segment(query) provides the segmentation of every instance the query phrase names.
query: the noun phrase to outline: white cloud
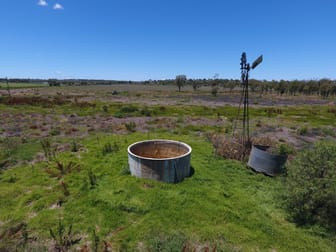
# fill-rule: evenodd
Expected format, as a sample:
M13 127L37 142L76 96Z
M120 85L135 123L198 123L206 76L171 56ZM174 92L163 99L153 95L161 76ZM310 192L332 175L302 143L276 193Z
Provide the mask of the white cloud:
M57 3L56 3L53 8L55 10L63 10L64 8L61 4Z
M46 6L49 4L44 0L39 0L37 4L40 6Z

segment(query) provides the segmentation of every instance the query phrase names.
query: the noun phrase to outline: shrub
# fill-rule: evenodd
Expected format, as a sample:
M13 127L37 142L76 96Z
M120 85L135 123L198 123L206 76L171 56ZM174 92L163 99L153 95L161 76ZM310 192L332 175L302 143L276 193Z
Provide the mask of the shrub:
M130 175L131 173L129 166L127 166L129 165L125 166L121 169L120 174L121 176L126 175Z
M156 233L151 236L152 237L148 239L149 251L157 252L162 251L181 251L186 243L187 240L185 235L184 234L179 232L180 233L175 233L170 235L166 234L159 233L159 234Z
M105 143L102 149L102 154L105 155L109 153L111 153L119 151L119 145L115 142L114 141L113 145L109 142L107 143Z
M146 107L144 108L140 111L141 115L145 116L150 117L152 113L151 110L150 110Z
M40 140L40 143L42 147L45 157L50 161L54 159L55 159L56 155L56 147L54 146L52 146L51 140L49 138L45 138L45 139Z
M218 92L218 87L217 86L213 86L211 90L211 92L212 96L216 97Z
M136 128L136 123L132 121L131 122L125 123L125 128L126 126L127 131L131 132L135 132Z
M50 129L49 135L52 136L56 136L61 134L59 133L61 133L59 129L52 129L51 131Z
M59 221L58 225L55 230L55 231L51 228L49 228L50 235L53 240L56 251L69 251L70 248L77 244L81 241L81 238L74 238L74 236L72 232L72 225L69 226L68 231L67 229L63 222L62 222L60 218Z
M123 113L133 113L138 111L138 108L136 106L132 105L127 105L122 107L121 106L120 112Z
M55 167L46 168L45 171L47 173L52 177L54 177L61 178L70 173L74 171L79 171L80 169L80 165L76 163L71 161L69 162L68 163L57 160L55 160Z
M295 153L295 149L291 145L285 144L279 144L277 147L277 154L282 155L290 155Z
M93 173L92 169L89 169L88 174L89 181L90 185L90 189L92 189L96 187L97 185L97 178L95 174Z
M120 118L124 118L129 116L136 115L139 111L139 110L136 106L132 105L128 105L126 106L122 106L114 115L115 117Z
M244 151L242 147L240 139L232 137L228 137L223 135L217 134L210 134L209 133L208 138L212 143L215 149L216 156L217 155L221 156L227 159L242 160L244 156Z
M0 138L0 151L5 158L8 158L12 156L14 152L16 152L18 148L19 144L19 140L17 138L5 137L4 138Z
M309 149L305 150L299 154L297 158L288 169L288 204L289 210L294 220L300 225L306 225L319 224L327 228L336 228L336 171L336 143L329 141L321 141L316 143Z
M308 134L308 130L307 126L304 126L298 129L298 134L304 136L302 135L307 135Z
M71 143L71 152L78 152L79 150L79 144L75 141L77 140L73 140Z
M102 108L103 112L107 113L109 108L107 105L104 105Z

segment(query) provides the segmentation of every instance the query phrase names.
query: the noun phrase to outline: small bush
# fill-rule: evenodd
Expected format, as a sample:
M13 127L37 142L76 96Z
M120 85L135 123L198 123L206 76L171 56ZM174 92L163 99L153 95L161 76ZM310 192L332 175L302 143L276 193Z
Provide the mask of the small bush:
M138 112L139 112L139 110L136 106L130 105L128 106L124 106L119 109L120 110L115 113L115 117L121 118L129 116L134 114Z
M0 150L4 156L6 158L10 158L13 154L13 153L17 151L19 144L20 144L18 139L17 138L5 137L4 138L0 138Z
M306 126L304 126L302 127L297 130L299 135L307 135L308 133L308 127Z
M77 244L81 241L81 238L74 238L74 236L72 232L72 225L68 226L68 231L66 227L62 222L60 218L59 221L58 225L55 230L55 231L51 228L49 229L50 235L54 242L54 248L58 251L69 251L70 248Z
M211 92L212 96L216 97L219 89L217 86L213 86L215 87L212 87Z
M170 235L159 234L155 233L148 241L149 245L149 251L157 252L166 251L181 251L186 243L187 239L183 233L177 233Z
M330 113L334 114L335 116L336 114L336 108L335 107L331 107L329 108L328 108L327 112Z
M109 106L105 105L103 107L102 106L103 112L107 113L109 108L107 107Z
M136 128L136 123L132 121L124 124L127 130L127 131L131 132L135 132Z
M150 117L152 113L148 108L144 108L140 111L141 115L148 117Z
M290 155L295 153L295 149L290 145L286 144L281 144L277 146L277 154L282 155Z
M75 141L77 140L73 140L71 143L71 152L78 152L79 148L79 144Z
M325 227L335 229L336 227L336 170L336 143L329 141L321 141L316 143L311 148L301 152L288 169L288 208L293 218L298 224L303 225L319 224Z
M120 175L124 176L122 175L127 175L131 174L131 173L130 169L128 165L125 166L121 169L120 174Z
M46 168L45 171L47 173L52 177L54 177L61 178L70 173L74 171L79 171L80 169L80 165L71 161L67 163L57 160L55 162L55 167L50 168Z
M134 115L138 114L139 110L136 106L132 105L127 105L129 106L123 106L113 115L118 118L123 118L125 117Z
M60 133L60 130L56 129L52 129L51 131L50 129L49 135L51 136L55 136L60 135L61 131Z
M276 115L280 115L282 114L282 110L280 108L268 107L270 108L266 108L265 111L268 117L273 117L276 113Z
M42 139L40 142L41 145L45 156L49 161L55 159L56 155L56 147L52 146L51 140L48 138L44 138L46 139Z
M240 139L239 139L232 137L228 137L223 135L217 134L210 134L209 136L208 134L208 139L212 142L213 146L214 146L216 155L222 156L223 157L227 159L240 160L242 160L244 156L244 152Z
M90 189L92 189L96 187L98 183L97 182L97 178L96 176L91 169L88 171L88 176L90 185Z
M115 142L114 141L113 145L109 142L107 143L105 143L102 149L102 154L105 155L111 153L113 153L119 151L119 145Z

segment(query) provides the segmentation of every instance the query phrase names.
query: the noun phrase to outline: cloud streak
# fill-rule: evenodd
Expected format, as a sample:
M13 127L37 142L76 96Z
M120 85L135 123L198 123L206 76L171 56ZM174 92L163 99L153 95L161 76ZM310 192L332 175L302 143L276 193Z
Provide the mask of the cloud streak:
M40 6L46 6L49 4L44 0L39 0L37 4Z
M55 10L63 10L64 8L61 4L57 3L53 6L54 11Z

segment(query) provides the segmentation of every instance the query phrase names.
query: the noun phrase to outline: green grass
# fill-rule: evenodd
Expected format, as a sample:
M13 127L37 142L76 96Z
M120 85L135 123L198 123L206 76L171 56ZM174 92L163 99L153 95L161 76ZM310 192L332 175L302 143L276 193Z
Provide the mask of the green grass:
M47 87L48 85L49 84L37 83L10 83L8 84L10 88L11 89L26 88L30 88ZM7 89L7 83L2 82L1 84L0 82L0 89Z
M182 115L216 118L220 116L223 116L230 120L237 119L238 107L229 105L213 107L196 105L145 105L135 103L131 104L125 104L117 102L104 103L98 100L94 100L87 103L75 103L69 100L65 100L61 97L64 104L60 105L52 104L52 98L51 103L30 105L26 104L18 105L4 105L8 98L4 97L0 100L0 111L6 111L12 113L20 113L24 110L27 113L33 113L38 112L44 114L76 114L80 116L86 116L99 114L105 116L113 116L121 118L130 117L145 117L168 116L173 116L178 117ZM308 123L311 127L326 126L336 126L335 113L335 106L327 105L313 105L311 106L284 106L279 108L275 107L249 107L250 117L256 120L261 119L277 119L285 123L291 123L295 125ZM240 114L244 113L241 108Z
M178 251L182 249L181 245L187 241L192 245L201 246L217 247L218 251L300 251L334 251L335 239L329 234L322 232L324 236L320 236L314 231L297 227L289 221L283 207L283 196L285 184L283 177L272 178L252 172L239 162L226 160L215 156L211 144L204 139L191 134L182 136L163 133L150 133L146 136L136 133L126 135L93 135L80 142L87 150L79 153L64 152L57 157L64 163L73 162L79 165L79 169L58 178L47 173L47 168L55 169L55 162L45 162L32 166L21 166L0 172L0 233L18 223L25 221L30 235L36 237L42 242L50 239L49 228L56 229L60 217L67 226L72 224L75 237L83 237L82 244L89 243L93 228L101 241L109 241L115 249L135 251L149 248L153 251ZM127 165L127 146L135 141L158 137L179 140L190 144L193 149L192 156L192 165L195 171L194 175L178 184L167 184L145 179L139 179L125 174L124 170ZM119 147L114 151L103 155L102 150L109 143ZM90 187L89 170L96 176L96 186ZM66 196L61 181L65 183L70 194ZM62 201L61 207L51 207Z

